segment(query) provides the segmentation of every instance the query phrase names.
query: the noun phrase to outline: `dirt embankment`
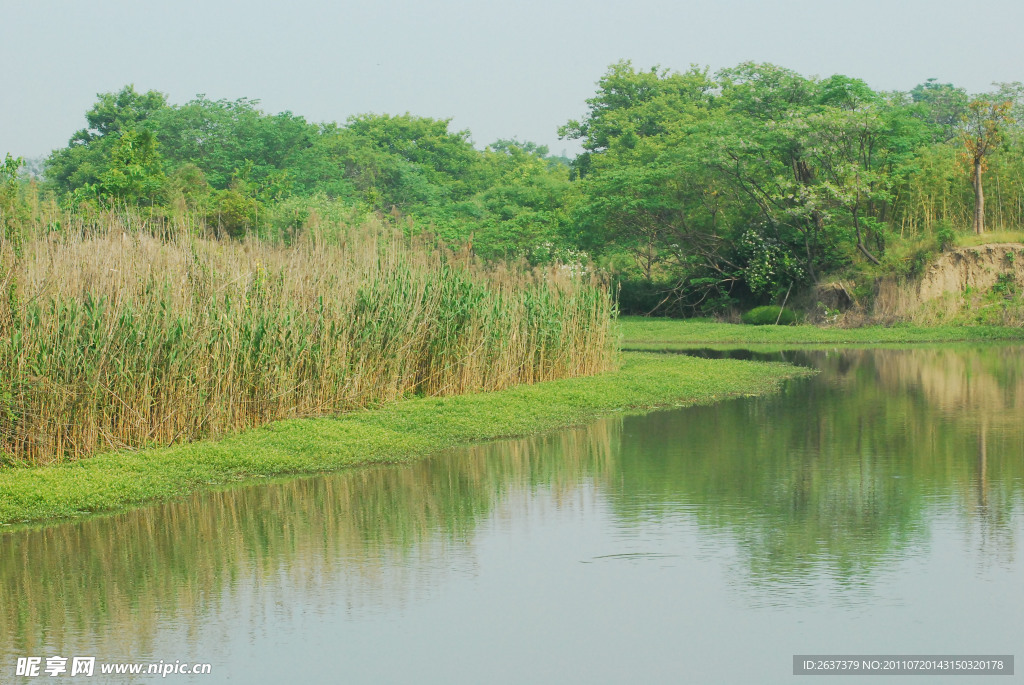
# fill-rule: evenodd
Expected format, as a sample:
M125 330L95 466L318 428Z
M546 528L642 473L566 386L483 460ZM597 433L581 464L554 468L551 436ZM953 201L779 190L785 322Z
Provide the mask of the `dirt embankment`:
M943 253L918 277L910 279L884 278L879 281L870 317L877 321L907 320L922 323L947 323L960 320L1016 326L1019 306L1017 293L1024 292L1024 243L993 243L979 246L959 248Z
M1006 281L1011 280L1018 286L1024 286L1024 245L1017 243L995 243L975 247L959 248L943 254L927 269L918 282L917 295L921 302L936 299L948 293L961 293L967 289L978 291L988 290L998 283L1001 276Z

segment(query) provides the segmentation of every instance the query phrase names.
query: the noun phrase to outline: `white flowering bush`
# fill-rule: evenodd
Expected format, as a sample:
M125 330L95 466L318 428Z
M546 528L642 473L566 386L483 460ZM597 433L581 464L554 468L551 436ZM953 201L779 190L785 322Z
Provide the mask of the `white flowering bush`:
M747 262L744 271L745 280L752 293L759 295L771 294L793 282L801 281L805 274L804 269L784 244L753 229L748 229L740 238L739 252L746 257Z

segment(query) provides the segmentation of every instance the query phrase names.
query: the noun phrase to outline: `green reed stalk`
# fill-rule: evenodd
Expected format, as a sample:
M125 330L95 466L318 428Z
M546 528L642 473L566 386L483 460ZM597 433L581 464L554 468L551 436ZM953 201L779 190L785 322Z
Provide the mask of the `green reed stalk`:
M597 277L560 268L537 270L482 266L469 258L409 240L378 221L336 229L342 238L330 244L311 235L286 246L197 237L187 215L162 224L122 210L94 216L61 216L59 231L40 230L23 241L16 256L8 244L0 252L0 461L38 464L83 457L101 449L168 443L236 431L277 419L338 413L416 394L441 395L506 388L513 385L602 372L614 364L613 304L606 285Z

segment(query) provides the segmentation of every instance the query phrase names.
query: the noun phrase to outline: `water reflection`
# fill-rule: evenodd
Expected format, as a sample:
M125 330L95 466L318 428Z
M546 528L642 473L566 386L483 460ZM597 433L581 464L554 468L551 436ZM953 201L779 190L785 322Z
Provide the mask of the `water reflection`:
M614 422L604 421L586 429L559 433L530 440L478 446L410 467L375 468L316 478L294 479L196 496L186 501L70 525L0 535L0 664L9 656L68 649L80 637L97 653L131 655L151 652L158 626L170 617L187 630L196 631L207 614L221 611L243 591L257 594L248 603L266 604L266 594L281 584L312 596L342 597L338 606L317 605L320 611L364 612L399 606L427 593L453 571L472 572L472 532L513 491L542 485L558 499L573 496L583 477L605 479L613 469L611 443Z
M1021 404L1024 400L1024 358L1019 347L976 348L802 352L794 360L823 370L817 378L792 383L778 396L737 400L709 407L605 419L584 429L455 451L410 467L369 469L323 477L288 480L196 496L186 501L72 525L0 534L0 669L22 654L100 654L127 659L153 653L162 633L175 630L186 644L208 640L210 616L218 616L224 631L268 630L292 610L353 621L428 601L443 586L482 574L477 544L501 531L500 521L529 518L541 521L530 533L543 539L544 506L580 510L592 526L605 510L616 546L577 560L598 567L656 564L661 568L688 569L712 556L745 606L854 606L877 594L896 564L926 553L939 520L955 527L979 568L1022 569L1016 556L1024 482ZM707 554L678 547L682 538L698 540ZM241 627L226 619L247 606ZM528 562L544 569L544 556Z

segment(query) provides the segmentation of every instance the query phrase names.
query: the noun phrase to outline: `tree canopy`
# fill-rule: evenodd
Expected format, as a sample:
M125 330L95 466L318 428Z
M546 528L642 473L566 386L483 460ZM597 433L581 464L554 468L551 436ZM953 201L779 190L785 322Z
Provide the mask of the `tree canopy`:
M580 117L559 128L560 137L578 142L583 152L571 160L552 156L544 145L507 138L479 149L466 130L452 130L451 121L406 114L360 114L340 123L314 123L290 112L266 113L255 99L213 100L201 95L179 106L157 91L140 93L132 86L101 95L86 114L86 125L46 161L46 185L68 202L132 203L163 212L184 204L205 213L208 224L237 236L276 221L293 233L320 212L375 212L406 218L405 229L433 234L450 243L470 246L481 257L522 257L534 262L590 259L647 295L633 309L705 313L736 304L763 304L857 262L885 267L899 241L928 239L956 228L1019 225L1024 221L1024 141L1018 121L1024 110L1024 84L1000 83L993 92L973 96L952 84L929 79L907 92L882 92L851 76L808 77L777 65L749 61L714 73L695 65L682 72L658 67L639 69L624 60L609 66ZM997 191L986 205L981 179Z

